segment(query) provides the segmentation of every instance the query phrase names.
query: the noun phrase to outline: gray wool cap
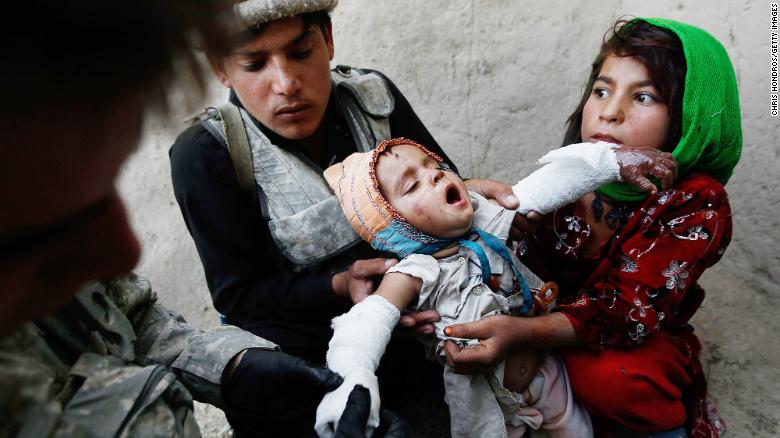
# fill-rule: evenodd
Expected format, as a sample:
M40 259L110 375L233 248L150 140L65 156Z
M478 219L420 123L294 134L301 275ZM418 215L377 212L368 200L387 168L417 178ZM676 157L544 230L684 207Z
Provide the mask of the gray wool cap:
M235 9L241 21L250 26L257 25L310 12L325 10L331 12L336 6L339 0L246 0L236 4Z

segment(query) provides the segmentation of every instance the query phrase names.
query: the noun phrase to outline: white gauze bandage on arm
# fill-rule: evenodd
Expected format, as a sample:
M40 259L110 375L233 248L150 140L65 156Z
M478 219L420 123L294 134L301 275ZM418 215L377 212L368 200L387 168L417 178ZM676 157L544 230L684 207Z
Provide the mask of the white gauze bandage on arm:
M374 373L389 341L393 330L400 318L400 311L384 298L377 295L371 295L358 304L354 305L350 311L332 320L334 334L329 343L329 349L326 356L328 367L344 377L344 381L339 388L325 395L317 409L315 430L320 437L332 437L346 405L349 394L357 383L369 389L371 397L371 406L365 435L370 437L379 424L379 413L380 403L377 379Z
M616 155L613 149L616 145L604 142L582 143L566 146L549 152L537 161L543 166L516 184L512 189L520 204L517 212L525 214L532 210L545 214L574 201L608 183L621 181L620 170Z

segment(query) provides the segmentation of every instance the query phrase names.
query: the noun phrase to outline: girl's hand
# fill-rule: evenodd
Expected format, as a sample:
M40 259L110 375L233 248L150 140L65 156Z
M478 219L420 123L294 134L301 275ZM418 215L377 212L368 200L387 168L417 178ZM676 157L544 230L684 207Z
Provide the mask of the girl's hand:
M658 149L623 146L620 146L614 149L620 169L620 174L623 181L651 194L655 194L657 190L656 186L648 179L652 176L658 178L661 182L663 190L672 186L677 176L677 163L669 152L665 152Z
M454 337L479 340L479 345L465 348L461 348L455 343L449 340L445 344L446 361L455 373L464 374L484 373L492 371L498 363L502 361L514 342L512 335L514 328L512 322L515 317L504 315L497 315L470 323L453 325L445 328L445 334Z
M473 347L461 348L455 343L449 340L445 344L445 352L447 362L455 373L462 374L487 373L492 371L505 358L504 387L516 392L520 392L527 388L540 366L542 357L540 350L523 348L512 351L514 340L506 334L513 332L514 325L512 323L514 317L501 315L487 318L475 322L450 326L444 332L449 336L480 340L480 344Z
M519 349L542 347L545 348L581 345L570 319L561 312L554 312L547 315L532 317L520 317L504 315L493 316L470 323L449 326L444 330L447 336L469 339L479 339L479 345L461 349L455 342L448 341L445 345L446 360L455 373L468 374L490 372L506 355Z

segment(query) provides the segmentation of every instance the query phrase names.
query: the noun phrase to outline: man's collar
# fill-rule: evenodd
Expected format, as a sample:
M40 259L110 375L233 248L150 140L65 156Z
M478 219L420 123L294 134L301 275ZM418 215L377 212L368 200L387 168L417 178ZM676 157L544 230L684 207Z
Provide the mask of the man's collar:
M229 102L246 111L254 124L268 137L272 144L286 147L292 145L292 141L275 133L275 132L268 128L259 121L244 107L234 90L231 89L228 98ZM335 88L333 88L330 95L327 108L323 118L322 122L327 124L329 122L334 125L343 125L344 118L337 105L336 101Z
M260 129L264 135L266 135L272 144L279 146L290 146L291 141L275 133L275 132L268 128L259 121L245 108L240 100L237 96L234 90L230 89L229 102L235 105L239 108L244 109L256 127Z

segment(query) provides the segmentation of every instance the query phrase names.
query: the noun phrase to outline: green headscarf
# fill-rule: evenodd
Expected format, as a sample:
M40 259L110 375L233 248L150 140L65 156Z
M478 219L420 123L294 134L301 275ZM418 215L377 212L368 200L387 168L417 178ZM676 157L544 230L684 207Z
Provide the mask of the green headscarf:
M682 176L692 171L702 171L726 185L740 157L742 144L741 118L735 74L727 53L722 45L708 33L694 26L663 18L636 18L626 25L630 26L640 20L674 32L682 42L687 68L682 108L682 132L680 141L672 153L678 164L678 175ZM600 193L619 201L638 201L646 198L647 194L634 187L624 183L613 183L599 189Z

